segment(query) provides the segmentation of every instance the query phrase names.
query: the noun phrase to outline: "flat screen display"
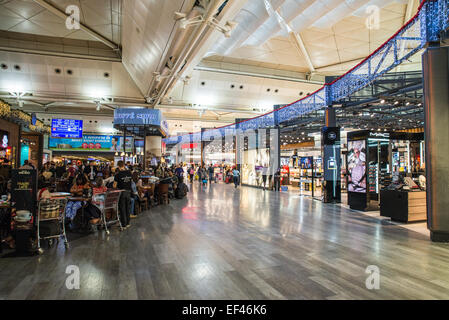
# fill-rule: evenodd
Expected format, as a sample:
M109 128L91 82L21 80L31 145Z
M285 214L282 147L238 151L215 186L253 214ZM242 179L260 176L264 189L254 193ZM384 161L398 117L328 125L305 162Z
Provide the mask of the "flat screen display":
M135 143L135 147L139 148L143 148L144 146L144 140L137 140L136 138Z
M63 119L52 119L51 132L51 137L56 138L61 138L80 139L82 138L83 126L83 120Z
M358 141L348 141L348 191L351 192L366 193L366 187L367 183L366 174L366 140L360 140Z
M301 157L300 160L300 168L303 169L311 169L312 167L313 158L311 157Z

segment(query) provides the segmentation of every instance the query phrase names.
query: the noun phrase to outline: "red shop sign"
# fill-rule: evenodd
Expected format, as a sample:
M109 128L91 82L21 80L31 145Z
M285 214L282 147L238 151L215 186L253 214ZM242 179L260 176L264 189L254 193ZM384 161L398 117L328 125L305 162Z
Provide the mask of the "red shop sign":
M183 149L193 149L197 148L198 144L199 143L192 143L188 144L184 144L180 147Z

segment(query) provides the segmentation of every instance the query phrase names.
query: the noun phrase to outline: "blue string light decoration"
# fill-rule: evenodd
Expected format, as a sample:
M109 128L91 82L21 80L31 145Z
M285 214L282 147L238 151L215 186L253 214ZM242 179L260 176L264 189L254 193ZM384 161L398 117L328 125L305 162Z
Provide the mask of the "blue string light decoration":
M367 86L387 72L395 68L425 47L426 43L439 41L441 32L449 29L449 0L423 0L417 14L386 42L358 65L332 83L324 85L321 89L310 95L289 105L260 116L235 124L215 129L211 129L202 132L164 139L164 143L171 144L181 141L198 142L202 139L209 139L213 136L235 135L242 131L270 128L274 127L278 124L296 119L311 112L321 109L345 98Z

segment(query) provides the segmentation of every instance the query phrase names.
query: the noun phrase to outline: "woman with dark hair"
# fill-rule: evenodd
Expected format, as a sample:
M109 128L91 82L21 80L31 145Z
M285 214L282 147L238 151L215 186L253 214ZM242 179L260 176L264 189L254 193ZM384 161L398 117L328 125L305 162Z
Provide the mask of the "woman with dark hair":
M85 189L89 189L90 188L90 184L85 176L85 175L80 173L80 174L76 177L74 185L70 188L70 193L75 196L82 196ZM72 220L75 216L77 212L77 211L82 205L82 201L70 201L67 203L66 212L66 219Z

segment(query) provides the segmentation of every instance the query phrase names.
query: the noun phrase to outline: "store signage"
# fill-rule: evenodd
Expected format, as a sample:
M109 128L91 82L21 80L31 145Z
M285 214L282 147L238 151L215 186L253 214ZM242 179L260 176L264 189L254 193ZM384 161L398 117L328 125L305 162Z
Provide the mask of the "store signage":
M114 110L114 124L117 125L123 124L126 125L150 125L161 126L161 114L160 110L154 109L148 109L144 108L140 109L130 108L120 108Z
M181 147L183 149L196 149L198 147L198 143L191 143L189 144L182 144Z
M389 138L390 136L390 134L388 133L382 133L374 132L370 132L369 135L371 137Z
M36 115L37 114L33 113L31 115L32 119L31 117L31 123L32 125L36 125L37 119Z
M82 138L83 124L83 120L63 119L52 119L51 132L51 137L56 138L63 138L80 139Z
M169 130L168 128L168 124L166 120L162 120L161 123L161 130L166 134L168 134Z
M123 152L123 136L97 135L85 135L80 139L69 139L53 138L49 138L49 148L56 151L84 151L107 152ZM133 137L126 137L126 151L133 151Z

